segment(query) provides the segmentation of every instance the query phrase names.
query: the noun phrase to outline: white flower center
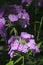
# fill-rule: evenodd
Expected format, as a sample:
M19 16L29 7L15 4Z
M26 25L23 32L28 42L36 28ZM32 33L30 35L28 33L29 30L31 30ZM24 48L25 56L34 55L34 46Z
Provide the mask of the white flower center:
M27 26L28 25L23 26L26 28Z
M25 16L21 17L24 19L25 19Z

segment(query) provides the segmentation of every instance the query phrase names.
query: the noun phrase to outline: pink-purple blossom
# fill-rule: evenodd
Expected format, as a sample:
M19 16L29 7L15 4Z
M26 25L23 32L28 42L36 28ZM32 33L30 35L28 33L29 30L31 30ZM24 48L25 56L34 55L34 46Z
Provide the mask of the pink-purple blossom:
M26 28L27 26L28 24L29 26L30 21L30 17L28 13L24 10L23 11L18 13L19 20L19 24L20 24L22 28Z
M18 16L13 14L9 14L8 17L11 22L19 21L18 20Z
M7 53L11 55L10 56L12 59L14 55L14 51L10 51Z
M28 38L31 39L29 38L34 38L34 35L29 34L26 32L21 32L21 37L26 39Z
M6 21L4 17L0 17L0 29L5 25Z
M1 8L0 9L0 33L1 37L5 38L6 36L6 32L5 27L6 21L4 17L3 18L5 11L5 9L7 8L3 7Z
M38 6L43 7L43 0L39 0L38 2Z
M17 50L19 45L19 42L15 41L13 42L15 43L11 43L11 50Z
M0 33L1 37L5 38L6 37L6 33L5 26L6 21L4 17L0 17Z
M5 9L7 8L3 7L1 8L0 9L0 17L4 17L3 16L5 12Z
M10 9L11 11L8 16L8 19L11 20L9 21L14 23L16 20L22 28L26 28L27 26L28 24L29 26L30 20L30 15L25 11L27 10L23 9L21 5L17 6L19 5L15 5L11 6L8 6L12 9ZM18 22L18 21L19 21L20 22Z
M25 44L22 49L23 54L24 53L26 53L30 50L28 50L28 46Z
M9 52L11 52L12 50L15 54L15 50L16 51L20 52L25 53L29 52L29 50L36 53L39 53L40 51L37 45L36 44L35 39L34 41L34 36L31 34L29 34L25 32L21 32L21 35L19 36L13 36L8 40L8 44L10 49ZM27 40L28 38L28 42ZM10 44L10 45L9 46L9 44ZM10 54L11 53L9 53L9 54Z
M31 0L21 0L22 3L27 2L27 3L31 3L33 1Z
M24 47L23 44L19 44L18 51L22 51L23 47Z

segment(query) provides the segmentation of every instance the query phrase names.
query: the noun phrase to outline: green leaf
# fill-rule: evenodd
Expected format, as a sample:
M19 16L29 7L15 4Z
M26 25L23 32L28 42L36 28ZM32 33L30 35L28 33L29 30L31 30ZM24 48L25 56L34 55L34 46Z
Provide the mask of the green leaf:
M38 48L40 48L42 42L40 42L36 45L38 45Z
M23 65L22 63L21 65Z
M14 63L15 64L19 62L22 58L23 57L19 57Z
M17 35L17 31L16 28L13 28L15 35Z
M11 29L10 34L11 35L13 31L13 29Z
M11 60L5 65L14 65L12 60Z
M4 39L0 39L0 41L4 41Z
M32 55L32 52L30 50L29 55Z
M10 31L10 36L14 31L15 36L17 34L17 30L14 28Z

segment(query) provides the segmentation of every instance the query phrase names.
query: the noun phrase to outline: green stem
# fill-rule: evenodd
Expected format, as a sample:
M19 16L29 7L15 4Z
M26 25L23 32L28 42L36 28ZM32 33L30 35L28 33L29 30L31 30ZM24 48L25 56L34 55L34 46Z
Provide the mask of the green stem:
M42 16L41 20L38 32L37 37L37 42L39 39L39 37L41 29L43 18Z
M17 35L17 31L15 27L13 28L15 35Z
M22 58L23 63L20 65L24 65L24 57L23 55Z
M34 34L36 37L36 22L34 25Z
M24 65L24 55L23 57L23 65Z

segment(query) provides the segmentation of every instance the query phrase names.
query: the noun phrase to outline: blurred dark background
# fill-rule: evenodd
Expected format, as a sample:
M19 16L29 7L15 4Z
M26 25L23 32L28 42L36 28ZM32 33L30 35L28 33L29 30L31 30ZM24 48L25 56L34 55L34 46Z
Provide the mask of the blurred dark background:
M40 52L41 50L40 54L37 54L33 57L28 57L27 55L27 60L25 56L25 60L27 64L26 65L43 65L43 22L42 23L40 31L39 40L37 41L37 31L39 30L41 19L43 16L43 7L39 6L41 7L37 6L37 0L33 0L33 1L30 5L26 7L25 4L22 4L23 8L25 8L28 13L29 13L30 17L30 26L26 26L28 27L25 29L20 28L22 27L17 26L17 28L16 28L18 32L19 35L21 33L19 32L26 31L27 32L35 35L36 42L37 42L42 41L41 47L40 48ZM6 51L5 52L6 47L6 43L2 41L0 41L0 63L1 61L0 65L4 65L9 61L9 57ZM19 0L0 0L0 8L6 6L16 4L20 5L21 1ZM31 64L31 62L35 62L36 60L36 63ZM35 28L35 24L36 26L36 31L34 30ZM37 20L39 23L36 23ZM29 61L30 61L30 64L29 64L28 60ZM1 40L1 36L0 38ZM30 60L29 60L29 59L30 59Z

